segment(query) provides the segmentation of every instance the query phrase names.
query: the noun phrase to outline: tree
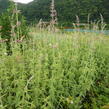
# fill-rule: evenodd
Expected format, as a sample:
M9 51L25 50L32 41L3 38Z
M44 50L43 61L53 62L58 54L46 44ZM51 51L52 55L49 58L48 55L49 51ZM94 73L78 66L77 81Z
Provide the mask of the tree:
M90 15L90 19L91 21L100 20L100 14L102 14L106 22L109 23L109 4L108 0L55 0L55 4L58 15L58 19L59 23L66 23L71 24L76 21L76 17L74 16L78 15L80 19L80 22L84 22L86 23L87 21L87 17L89 13ZM50 6L49 8L51 1L52 0L34 0L34 1L30 3L25 5L23 4L18 4L19 9L23 10L22 11L22 13L26 18L29 22L36 22L40 20L42 17L43 19L44 20L49 21L50 19ZM4 4L3 2L7 1L8 0L1 0L2 2L2 4L0 3L1 5Z

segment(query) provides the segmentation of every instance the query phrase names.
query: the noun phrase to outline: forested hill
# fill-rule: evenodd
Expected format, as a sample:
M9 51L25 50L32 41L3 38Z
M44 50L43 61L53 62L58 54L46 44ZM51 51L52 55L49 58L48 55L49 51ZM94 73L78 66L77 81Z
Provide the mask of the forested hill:
M80 22L87 22L87 17L89 13L90 15L90 20L95 21L95 20L99 20L100 19L100 15L101 13L104 17L105 21L109 23L109 1L107 0L55 0L55 3L56 9L58 13L58 18L59 22L69 23L74 22L75 22L76 17L74 16L78 15L80 19ZM19 8L21 9L24 16L26 16L26 18L30 21L32 21L37 20L37 21L42 18L42 19L47 20L51 19L50 18L50 4L51 0L34 0L34 1L26 5L22 4L19 4ZM3 4L1 2L0 4L0 8L2 4L4 8L4 4L6 0L0 0L0 1L4 2Z
M0 13L1 13L6 10L6 9L8 6L9 5L8 0L0 0Z

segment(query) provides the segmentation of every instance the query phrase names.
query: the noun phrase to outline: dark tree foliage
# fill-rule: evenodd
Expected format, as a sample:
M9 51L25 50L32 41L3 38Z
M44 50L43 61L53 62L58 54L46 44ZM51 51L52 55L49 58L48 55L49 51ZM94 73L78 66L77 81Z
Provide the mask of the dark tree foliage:
M6 10L7 7L8 9L9 4L9 0L0 0L0 14Z
M90 14L90 21L96 21L100 19L100 14L102 14L105 20L105 22L109 23L109 4L108 0L55 0L56 9L58 14L58 19L59 23L71 24L76 21L76 17L74 16L78 15L80 19L80 22L85 22L86 24L87 20L88 14ZM30 3L25 5L26 4L19 4L19 8L21 9L24 16L26 16L27 20L31 22L38 21L42 18L42 19L47 21L50 20L50 6L51 0L34 0L34 1ZM4 4L4 1L7 1L5 0L1 0Z

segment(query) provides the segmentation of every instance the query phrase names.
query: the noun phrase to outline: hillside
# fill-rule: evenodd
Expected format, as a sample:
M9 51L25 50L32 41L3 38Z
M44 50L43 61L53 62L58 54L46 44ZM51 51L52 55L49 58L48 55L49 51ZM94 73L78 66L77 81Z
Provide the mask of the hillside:
M4 12L8 6L9 5L8 0L0 0L0 13Z
M87 21L87 17L89 13L90 15L90 19L91 21L95 21L95 19L98 20L100 19L100 14L102 14L103 15L106 22L109 22L108 20L109 18L109 4L108 0L55 0L56 9L58 13L58 18L59 22L64 22L64 24L68 24L74 22L75 22L76 18L75 16L78 15L80 19L80 22L85 22ZM19 8L21 9L23 14L27 19L28 21L32 21L32 23L35 19L37 21L42 18L42 19L47 20L51 19L50 18L50 4L51 0L34 0L34 1L26 5L22 4L19 4ZM2 9L5 7L7 7L7 3L4 3L8 0L0 0L1 1L3 2L1 3L0 4L3 6L0 6L0 7L4 7Z
M109 2L106 0L95 0L97 1L93 0L55 0L56 9L58 13L58 18L59 22L69 23L71 22L75 22L76 17L74 16L78 15L80 19L80 22L85 22L87 21L87 17L89 13L90 15L90 19L93 21L98 20L100 19L100 15L101 13L104 17L106 22L108 22L109 16ZM50 16L50 4L51 0L37 0L36 2L36 0L31 3L22 7L21 9L23 10L23 14L29 19L27 20L31 20L33 21L34 19L39 20L41 18L43 18L45 20L49 20Z

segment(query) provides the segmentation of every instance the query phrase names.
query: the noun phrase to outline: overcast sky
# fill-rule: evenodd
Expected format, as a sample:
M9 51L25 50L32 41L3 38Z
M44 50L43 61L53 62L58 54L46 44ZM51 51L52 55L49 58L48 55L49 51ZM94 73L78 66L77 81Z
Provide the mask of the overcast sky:
M24 3L28 3L34 0L14 0L15 2Z

